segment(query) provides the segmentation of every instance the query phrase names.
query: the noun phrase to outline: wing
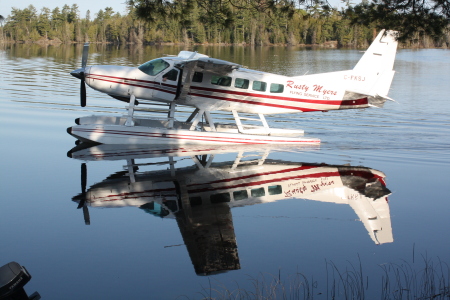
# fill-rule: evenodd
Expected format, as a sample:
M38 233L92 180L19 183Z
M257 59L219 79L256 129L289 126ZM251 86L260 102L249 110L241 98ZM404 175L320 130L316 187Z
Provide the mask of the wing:
M184 100L189 92L193 77L195 72L205 72L212 73L218 75L226 75L232 72L232 71L241 67L241 65L234 63L218 59L208 57L208 56L194 52L183 51L178 55L187 59L178 62L175 66L183 71L182 77L180 78L182 87L181 91L177 99ZM188 58L187 54L192 53Z

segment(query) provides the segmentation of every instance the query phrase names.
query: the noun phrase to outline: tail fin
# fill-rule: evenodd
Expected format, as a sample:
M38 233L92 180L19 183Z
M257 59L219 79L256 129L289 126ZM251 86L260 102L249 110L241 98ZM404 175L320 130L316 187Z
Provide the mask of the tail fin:
M369 101L369 106L376 106L381 107L387 99L392 100L387 95L391 85L395 71L394 72L393 68L397 47L397 32L389 30L382 30L378 35L352 70L323 73L299 76L292 78L299 78L310 81L321 82L328 85L333 84L341 89L345 89L344 99L355 99L367 97Z
M387 96L395 72L393 69L394 62L396 54L397 44L398 44L396 40L397 32L388 30L382 30L377 36L373 42L351 72L354 78L364 78L364 81L356 81L348 86L348 90L350 91L373 96L379 96L383 98L389 99Z
M396 36L398 32L382 30L377 36L365 53L356 65L353 70L356 71L364 71L368 70L380 72L386 69L392 70L393 68L397 46Z

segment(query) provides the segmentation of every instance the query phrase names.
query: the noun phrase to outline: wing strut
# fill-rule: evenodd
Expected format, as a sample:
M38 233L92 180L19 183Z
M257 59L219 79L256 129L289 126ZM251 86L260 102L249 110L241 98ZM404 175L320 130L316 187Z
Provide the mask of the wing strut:
M130 98L129 106L128 107L128 114L127 119L125 123L125 126L134 126L133 115L134 115L135 97L133 93Z
M205 111L204 109L200 109L196 108L192 114L189 117L186 122L188 122L193 121L189 130L195 130L202 117L205 116L206 121L210 128L209 132L210 131L217 131L215 127L214 122L209 111Z
M199 110L199 108L196 108L192 114L190 115L186 121L187 123L192 121L193 118L198 114Z
M168 115L169 124L168 128L171 129L175 128L174 127L174 117L175 113L176 105L175 101L172 101L169 106L169 110Z
M189 130L195 130L197 125L198 124L200 120L203 115L204 111L204 109L196 109L193 114L188 118L192 120L194 120L193 121ZM197 111L196 116L192 118L191 118L196 111Z
M182 84L181 86L182 86L180 93L177 99L184 100L188 95L194 74L194 69L195 69L197 65L197 61L192 61L185 64L182 70L184 70L183 71L180 77L179 77Z
M245 124L242 124L242 120L258 121L262 123L263 127L263 132L268 135L270 134L270 129L268 124L263 114L258 114L259 118L260 119L254 118L240 117L237 111L236 110L232 110L233 116L236 122L236 124L240 133L250 133L249 129L244 129ZM262 131L260 130L258 129L258 131ZM252 133L256 133L258 132L254 132ZM253 126L251 127L256 127L254 126Z

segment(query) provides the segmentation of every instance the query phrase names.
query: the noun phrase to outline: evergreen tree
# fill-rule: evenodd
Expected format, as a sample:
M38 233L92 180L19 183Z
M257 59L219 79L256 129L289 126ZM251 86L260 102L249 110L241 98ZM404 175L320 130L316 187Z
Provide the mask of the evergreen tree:
M362 9L373 4L366 1L354 7L347 0L347 9L338 11L316 1L309 0L302 2L304 9L298 7L299 1L278 0L127 0L127 14L122 16L110 7L99 10L94 20L90 21L90 10L86 14L86 18L81 19L77 5L64 5L61 10L57 7L52 10L44 7L38 15L35 7L31 5L24 10L14 8L2 27L2 40L15 41L35 41L41 38L59 40L65 43L81 42L125 44L162 43L217 43L258 45L275 44L323 44L330 41L336 41L338 46L366 47L374 38L378 29L391 22L391 15L387 14L387 21L382 21L374 16L362 22L354 22L361 19L357 14L370 12ZM411 33L416 40L414 44L428 47L445 45L448 40L435 38L448 29L448 9L444 0L429 0L436 4L427 11L433 12L437 23L430 19L430 27L439 29L428 31L424 26ZM405 8L404 12L400 10L393 15L404 14L413 20L418 13ZM402 0L376 0L381 1L376 8L394 1L398 4ZM399 17L399 29L404 21ZM353 21L347 16L354 16ZM420 3L424 0L414 0ZM150 13L148 8L154 8Z
M347 9L346 14L351 19L353 24L361 24L367 26L373 25L379 29L385 28L399 31L399 39L403 41L416 39L419 36L429 35L433 38L438 38L443 36L449 28L450 22L450 2L446 0L374 0L371 3L363 2L355 6Z
M37 29L40 35L44 37L46 39L48 38L48 34L51 29L50 19L51 15L51 12L49 8L45 7L43 7L39 16L39 19L37 25Z

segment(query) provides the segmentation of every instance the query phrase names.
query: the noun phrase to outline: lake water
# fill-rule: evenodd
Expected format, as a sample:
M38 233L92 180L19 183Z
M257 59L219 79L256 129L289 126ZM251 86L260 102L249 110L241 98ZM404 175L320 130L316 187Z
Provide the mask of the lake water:
M437 294L441 283L449 288L450 240L449 195L450 189L450 50L399 50L395 64L396 73L389 96L398 102L387 102L384 108L269 116L268 122L279 127L304 129L307 135L322 139L321 147L272 149L251 148L191 149L187 152L140 149L97 149L73 151L70 159L66 153L74 147L74 138L66 133L66 128L73 125L75 118L96 113L114 114L126 105L88 88L88 107L79 107L79 81L68 74L81 65L82 45L41 48L35 45L13 45L0 49L0 129L1 143L0 266L15 260L26 267L33 277L25 288L28 293L38 291L44 299L202 299L207 298L250 299L276 292L279 300L286 292L288 297L325 299L350 297L372 299L418 296L431 289ZM198 51L217 58L236 62L250 68L288 75L351 69L363 53L356 50L319 50L295 48L196 47ZM92 45L88 64L115 64L133 66L164 54L177 54L181 47L118 48ZM198 205L202 197L221 202L213 193L233 195L235 202ZM255 154L256 163L244 165L245 157L235 166L237 156ZM127 194L123 191L134 186L132 177L142 185L142 191ZM127 164L133 160L140 165L138 171L126 174ZM115 198L106 204L86 198L90 196ZM82 182L84 163L87 171L85 188ZM186 190L191 194L190 205L186 203Z

